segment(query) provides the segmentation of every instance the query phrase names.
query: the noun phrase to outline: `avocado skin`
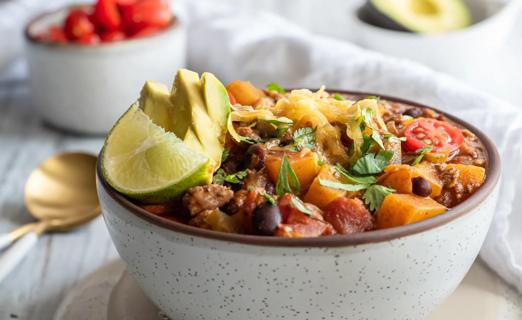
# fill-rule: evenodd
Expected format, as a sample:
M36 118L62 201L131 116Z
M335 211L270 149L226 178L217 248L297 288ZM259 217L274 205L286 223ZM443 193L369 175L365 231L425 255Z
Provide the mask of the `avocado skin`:
M384 14L374 6L370 0L368 0L358 11L358 17L363 21L369 24L386 29L404 32L414 33L403 26L395 21Z

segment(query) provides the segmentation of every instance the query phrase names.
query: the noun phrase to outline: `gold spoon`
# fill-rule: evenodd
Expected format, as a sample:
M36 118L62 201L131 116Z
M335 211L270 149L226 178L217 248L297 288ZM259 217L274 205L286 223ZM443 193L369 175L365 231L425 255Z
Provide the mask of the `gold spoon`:
M67 231L86 223L98 216L101 212L96 191L95 177L96 157L85 153L63 153L54 156L41 163L31 174L25 186L25 204L28 210L37 221L20 227L5 235L0 237L0 250L16 242L0 256L0 282L17 265L36 243L39 235L47 231Z

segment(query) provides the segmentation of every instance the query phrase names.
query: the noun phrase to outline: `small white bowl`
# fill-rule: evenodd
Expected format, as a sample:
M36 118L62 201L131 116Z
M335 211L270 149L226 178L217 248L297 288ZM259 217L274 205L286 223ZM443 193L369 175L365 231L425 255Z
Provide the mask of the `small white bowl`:
M138 97L141 87L146 80L152 80L170 84L177 69L186 66L186 29L183 21L176 20L164 30L152 36L92 46L73 44L61 44L39 41L35 35L46 30L49 26L63 23L67 12L73 7L70 7L38 16L28 24L25 34L27 55L29 66L32 103L44 121L59 128L80 133L95 134L105 134L118 118Z
M466 28L446 33L425 35L391 30L371 25L361 20L357 12L353 12L354 17L352 34L351 38L361 46L395 56L411 59L428 65L437 70L463 77L470 75L472 70L488 59L494 58L496 53L500 50L505 43L516 21L520 7L520 0L507 1L475 0L465 1L470 9L474 24Z
M444 214L410 225L343 236L293 239L221 233L175 222L150 213L134 204L109 186L102 176L98 161L97 180L98 193L105 221L116 248L127 265L128 270L150 299L173 320L217 319L235 320L370 319L381 320L404 319L423 319L456 288L476 258L484 240L495 211L499 187L500 159L493 143L477 129L453 117L448 117L475 133L484 144L488 155L487 179L483 186L468 199ZM417 105L403 100L383 97L388 100Z

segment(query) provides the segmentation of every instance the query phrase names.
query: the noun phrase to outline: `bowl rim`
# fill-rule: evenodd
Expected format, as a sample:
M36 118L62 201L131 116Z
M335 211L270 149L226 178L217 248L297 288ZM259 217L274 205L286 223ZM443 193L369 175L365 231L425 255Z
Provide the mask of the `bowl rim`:
M45 11L33 17L26 23L23 34L26 42L31 44L45 47L50 49L63 50L96 51L115 49L150 41L150 40L164 36L169 33L178 30L183 24L178 15L177 15L171 10L173 18L169 25L159 32L155 33L151 35L138 38L125 39L121 41L105 42L101 42L94 45L88 45L70 42L66 43L61 43L39 40L35 34L31 33L31 28L37 23L44 18L74 9L79 9L88 7L91 8L94 4L84 3L78 3L57 8L53 10Z
M410 39L415 38L448 38L463 35L472 32L480 31L484 28L504 18L511 13L516 14L514 13L522 7L522 3L520 3L516 0L512 0L505 3L499 10L479 21L473 23L467 27L447 32L439 33L420 33L396 30L380 27L367 22L360 18L359 13L362 8L361 6L355 6L351 13L353 15L355 23L373 32L380 32L392 36L399 36Z
M203 229L167 219L148 212L132 202L109 185L103 176L101 166L101 150L97 162L96 175L100 186L109 197L135 216L168 230L182 233L190 236L215 240L251 245L274 247L299 247L318 248L354 246L372 243L384 242L416 234L445 225L465 215L485 201L494 190L500 178L501 170L500 156L493 142L480 130L467 122L438 109L404 99L368 92L329 89L328 92L350 95L358 97L371 96L378 96L385 100L420 107L433 109L476 135L485 147L487 156L486 181L473 195L458 205L450 209L446 213L412 224L396 227L346 235L339 235L309 238L285 238L227 233Z

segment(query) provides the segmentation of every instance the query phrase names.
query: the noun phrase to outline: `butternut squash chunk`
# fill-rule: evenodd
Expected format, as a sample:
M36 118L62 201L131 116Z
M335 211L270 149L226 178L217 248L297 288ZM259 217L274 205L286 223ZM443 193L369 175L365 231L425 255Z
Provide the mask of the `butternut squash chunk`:
M248 105L253 106L259 100L263 97L263 92L252 85L250 82L246 81L235 80L228 84L226 88L234 97L239 104L244 105Z
M301 188L301 192L305 192L319 172L320 168L318 164L318 158L317 154L307 149L304 149L300 152L286 152L289 162L299 181ZM265 159L265 167L270 178L273 183L277 183L277 179L283 155L283 153L272 154L268 153Z
M485 179L485 169L482 167L472 165L456 164L448 164L446 168L453 168L459 171L459 175L458 180L463 186L468 187L476 188L482 185Z
M409 194L398 194L394 193L386 196L377 214L377 229L394 227L413 223L444 213L447 208L434 200L428 197L421 197Z
M329 203L338 198L345 196L347 192L342 190L334 189L323 186L320 184L320 180L328 180L336 182L342 182L334 173L333 168L329 165L324 165L317 176L315 178L309 188L304 198L305 202L311 203L322 209L328 205Z
M442 190L442 184L433 165L427 162L423 162L415 166L403 165L390 165L386 167L384 171L387 175L383 178L382 184L395 189L397 193L412 194L412 178L420 176L426 179L431 185L432 189L431 198L436 197L440 195Z

